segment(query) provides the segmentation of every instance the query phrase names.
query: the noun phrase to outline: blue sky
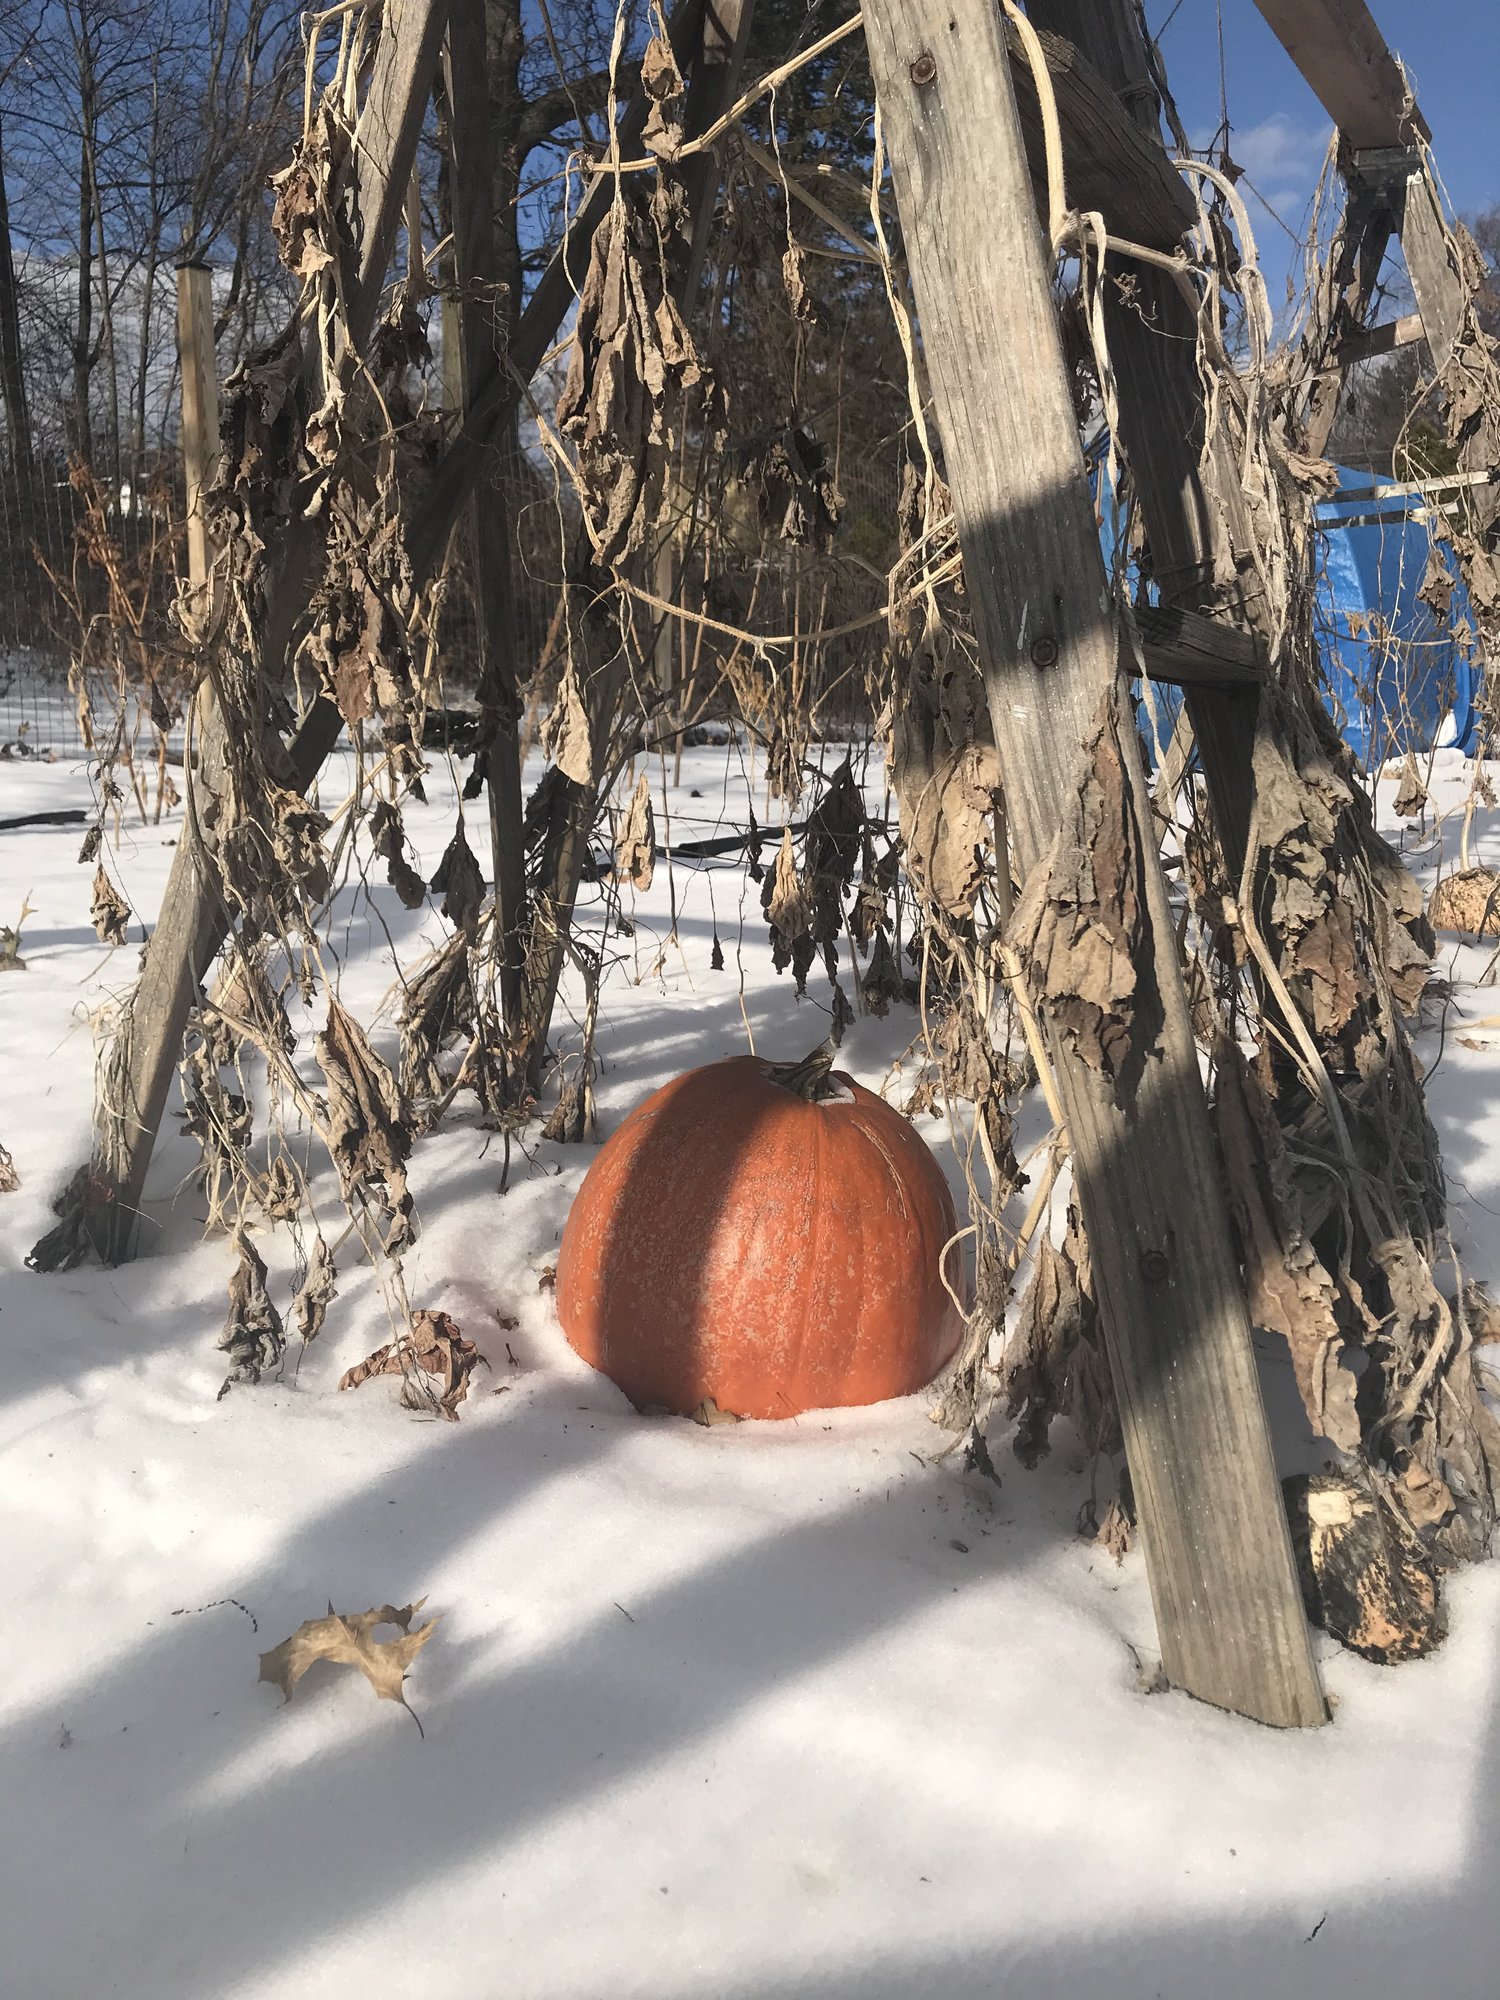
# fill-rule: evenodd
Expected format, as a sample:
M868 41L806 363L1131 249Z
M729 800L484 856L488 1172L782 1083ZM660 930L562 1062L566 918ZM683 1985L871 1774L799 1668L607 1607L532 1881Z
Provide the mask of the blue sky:
M1168 77L1192 141L1207 144L1220 120L1219 18L1222 12L1224 67L1234 155L1265 200L1300 234L1332 124L1251 0L1183 0L1162 34L1176 0L1147 0L1148 21L1160 38ZM1500 204L1500 0L1371 0L1371 9L1386 39L1407 64L1433 135L1437 162L1455 206L1463 213ZM1291 242L1257 209L1252 213L1276 307L1280 308Z

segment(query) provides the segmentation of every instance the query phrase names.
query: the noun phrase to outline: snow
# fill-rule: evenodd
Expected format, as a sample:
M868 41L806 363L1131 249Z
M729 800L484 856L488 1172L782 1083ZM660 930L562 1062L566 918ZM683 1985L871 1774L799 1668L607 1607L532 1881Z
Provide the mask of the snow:
M338 1999L351 1994L850 2000L927 1993L1117 1999L1495 1993L1494 1853L1500 1832L1500 1565L1452 1580L1449 1642L1428 1661L1381 1670L1316 1639L1336 1718L1322 1732L1279 1734L1142 1685L1157 1658L1144 1570L1076 1537L1082 1461L1065 1441L1034 1475L1000 1452L1001 1489L960 1471L920 1396L873 1409L714 1429L639 1416L565 1347L542 1276L593 1149L526 1140L500 1196L501 1145L462 1103L411 1161L423 1232L406 1265L413 1302L446 1309L491 1358L455 1426L401 1411L393 1382L336 1394L340 1373L390 1334L378 1286L346 1254L326 1331L282 1383L218 1395L228 1249L204 1239L184 1141L162 1145L147 1196L151 1253L128 1267L35 1277L21 1263L89 1140L93 1014L129 990L139 934L112 953L93 937L76 826L0 834L0 923L29 899L23 971L0 976L0 1130L23 1184L0 1202L0 1504L6 1524L0 1774L8 1862L0 1886L6 1995ZM746 1047L794 1057L822 1038L825 1014L774 975L754 893L733 860L675 874L679 945L669 944L671 882L660 864L602 1003L601 1131L672 1072ZM1500 1270L1500 1033L1461 1027L1500 1009L1500 992L1474 986L1489 950L1448 947L1440 969L1457 987L1431 1091L1454 1183L1454 1228L1466 1276ZM284 1707L256 1660L308 1617L423 1597L443 1617L407 1688L425 1734L348 1669L318 1668ZM394 972L444 927L356 884L337 903L344 998L389 1049ZM745 817L746 779L737 751L691 750L670 800L678 840ZM177 829L125 822L104 856L139 918L155 912ZM85 769L0 764L0 816L91 803ZM1444 820L1407 838L1424 879L1456 844L1463 759L1438 752L1431 787ZM878 1089L915 1028L897 1015L851 1029L843 1064ZM429 871L452 830L453 788L441 764L408 823ZM268 1233L257 1240L285 1305L291 1252ZM1500 814L1479 814L1479 850L1493 857ZM709 969L715 921L727 970ZM946 1161L942 1123L922 1127Z

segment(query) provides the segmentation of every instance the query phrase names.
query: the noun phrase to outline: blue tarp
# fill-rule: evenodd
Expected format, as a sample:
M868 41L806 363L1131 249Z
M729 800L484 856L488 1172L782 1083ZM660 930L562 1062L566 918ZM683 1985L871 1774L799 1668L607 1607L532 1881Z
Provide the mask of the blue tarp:
M1326 566L1317 609L1329 709L1341 733L1367 770L1395 752L1441 745L1474 754L1479 671L1468 663L1418 594L1427 566L1430 543L1426 525L1404 518L1405 500L1341 502L1337 494L1320 508L1320 521L1326 532ZM1342 491L1369 490L1370 475L1341 470ZM1338 528L1340 513L1367 517L1374 512L1387 516L1377 524ZM1469 614L1461 584L1454 591L1452 614L1456 620Z
M1404 750L1454 746L1473 756L1476 748L1476 705L1482 672L1467 661L1418 595L1431 547L1426 525L1404 517L1408 502L1399 498L1343 502L1335 495L1318 510L1327 550L1316 610L1328 708L1337 726L1365 770ZM1157 713L1160 748L1169 740L1182 699L1178 688L1156 684L1151 691ZM1375 482L1369 474L1339 469L1342 492L1367 491ZM1143 703L1137 719L1153 769L1159 754ZM1101 536L1107 563L1114 548L1114 521L1107 506ZM1453 592L1452 617L1456 621L1470 615L1461 583ZM1379 524L1339 528L1339 515L1363 517L1382 514Z

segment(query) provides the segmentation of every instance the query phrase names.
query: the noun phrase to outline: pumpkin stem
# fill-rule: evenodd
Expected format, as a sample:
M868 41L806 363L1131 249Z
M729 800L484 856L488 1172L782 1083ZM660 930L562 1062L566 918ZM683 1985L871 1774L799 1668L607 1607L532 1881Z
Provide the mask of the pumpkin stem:
M827 1087L828 1077L835 1058L835 1050L824 1044L796 1063L768 1065L768 1073L772 1081L794 1092L809 1103L815 1103L824 1097L833 1094Z

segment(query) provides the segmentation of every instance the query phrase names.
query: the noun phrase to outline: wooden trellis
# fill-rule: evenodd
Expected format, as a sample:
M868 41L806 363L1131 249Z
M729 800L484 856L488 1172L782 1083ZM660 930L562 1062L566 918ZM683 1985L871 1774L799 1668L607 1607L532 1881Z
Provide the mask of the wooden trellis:
M1250 1258L1211 1117L1127 695L1132 673L1181 685L1187 701L1168 784L1196 745L1229 885L1244 885L1262 1012L1302 1039L1291 959L1255 934L1265 774L1294 769L1300 721L1284 685L1288 619L1256 570L1257 527L1235 443L1210 423L1178 247L1201 211L1161 141L1156 79L1134 0L1032 0L1026 16L983 0L867 0L864 20L1017 860L1025 885L1012 934L1029 967L1069 1135L1168 1678L1204 1699L1279 1726L1325 1719L1251 1348ZM462 416L406 530L413 576L430 580L467 509L479 591L499 986L511 1055L535 1076L599 788L573 780L546 856L545 888L526 909L508 522L494 494L471 506L486 456L512 430L519 401L574 297L615 187L597 172L502 361L494 349L482 36L474 12L431 0L389 0L370 87L345 288L352 349L369 341L428 101L446 48L445 98L454 165ZM1339 126L1349 201L1321 333L1327 345L1301 423L1313 459L1327 441L1341 368L1414 332L1366 327L1380 257L1393 230L1405 244L1423 332L1440 366L1464 334L1467 300L1425 154L1427 130L1362 0L1257 0ZM137 993L102 1080L85 1225L101 1255L116 1260L133 1252L140 1194L190 1011L230 926L213 859L184 836ZM1105 574L1053 289L1055 251L1066 241L1101 264L1100 313L1113 363L1112 416L1134 483L1161 601L1123 619ZM683 0L670 23L691 136L710 134L735 101L750 0ZM300 523L273 552L258 670L282 677L327 525ZM305 791L335 742L342 718L325 695L275 756L291 785ZM674 295L684 313L697 293L718 172L714 152L702 151L689 174L693 248ZM227 742L208 686L200 695L197 793L209 800L223 784ZM1123 1011L1107 1046L1084 1031L1067 977L1096 979ZM619 648L587 677L588 725L597 740L615 713L626 673ZM1359 1088L1330 1078L1322 1111L1342 1133ZM1399 1026L1370 1027L1376 1056L1395 1073L1407 1057ZM649 103L638 89L618 128L626 152L639 148ZM321 359L311 339L303 353L302 408L318 409ZM1076 234L1078 210L1099 216L1110 246Z

